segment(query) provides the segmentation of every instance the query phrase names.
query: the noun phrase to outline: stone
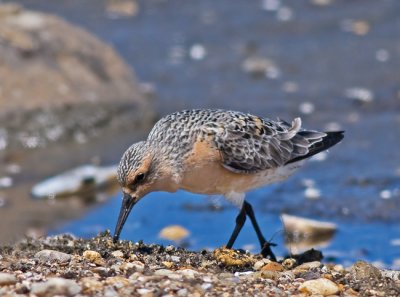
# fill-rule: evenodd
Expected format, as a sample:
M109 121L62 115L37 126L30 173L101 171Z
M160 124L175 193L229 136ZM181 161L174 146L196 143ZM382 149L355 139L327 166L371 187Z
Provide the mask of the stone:
M267 259L264 259L260 260L254 263L256 264L253 265L253 269L257 271L261 269L262 267L271 262L271 260Z
M108 15L112 18L132 17L136 15L137 15L138 11L139 11L139 7L136 1L134 0L108 0L106 3L106 11Z
M77 127L86 135L94 127L105 129L112 123L122 126L125 121L152 124L149 118L154 116L150 103L143 94L133 72L112 47L78 26L71 24L57 16L25 9L17 5L0 3L0 78L1 85L0 94L0 126L8 132L8 146L27 146L26 139L18 135L29 135L35 131L41 142L28 143L35 146L73 137ZM114 116L118 111L118 117Z
M255 273L254 276L255 278L259 278L260 277L266 279L277 280L279 278L280 274L280 272L279 271L269 270L262 270L262 271Z
M307 262L300 265L296 267L296 270L305 270L305 271L313 269L320 268L322 266L321 262L317 261L313 261L311 262Z
M320 295L325 296L334 295L338 293L339 291L339 287L335 283L330 280L324 278L320 278L318 279L305 281L304 283L299 286L299 291L305 293L313 295Z
M180 274L188 278L193 278L191 279L196 278L194 277L200 273L192 269L183 269L178 271L179 273Z
M40 297L49 297L57 295L73 296L81 292L81 287L73 280L55 277L56 278L51 278L45 282L32 284L31 293Z
M105 282L107 285L111 285L116 288L121 288L130 284L129 280L121 276L113 276L115 277L110 277L105 280Z
M182 276L178 274L171 270L167 269L159 269L154 272L154 275L161 276L165 276L171 279L177 280L181 280L182 278Z
M360 280L367 280L371 278L379 278L383 277L379 269L368 263L363 261L358 261L350 267L350 275L351 275L353 279Z
M269 271L282 272L284 269L282 265L280 263L274 262L271 261L271 262L267 264L261 268L261 271Z
M164 228L160 231L159 235L161 238L173 241L179 241L190 235L190 232L185 228L181 226L177 225L171 225Z
M86 259L90 262L95 264L98 265L103 265L104 263L104 261L99 253L95 251L87 250L88 251L84 251L83 256Z
M114 251L110 254L113 254L111 255L117 258L121 258L121 260L124 256L123 252L119 250L115 251Z
M13 275L8 273L1 273L0 271L0 286L11 285L15 284L17 282L17 278Z
M283 268L287 270L293 269L297 263L297 260L293 258L288 258L286 259L282 262L282 264Z
M252 265L256 262L253 256L251 256L244 254L232 249L223 248L219 248L214 251L214 258L219 262L227 266L247 266Z
M139 261L135 261L130 263L134 266L132 266L135 270L139 272L143 272L144 270L144 265L145 267L144 263L143 263Z
M103 284L98 280L96 278L90 277L85 277L80 280L80 283L82 287L82 292L85 294L91 295L97 291L99 291L103 288Z
M69 254L64 253L58 251L45 249L36 253L34 257L41 263L51 262L64 263L68 262L70 261L72 256Z

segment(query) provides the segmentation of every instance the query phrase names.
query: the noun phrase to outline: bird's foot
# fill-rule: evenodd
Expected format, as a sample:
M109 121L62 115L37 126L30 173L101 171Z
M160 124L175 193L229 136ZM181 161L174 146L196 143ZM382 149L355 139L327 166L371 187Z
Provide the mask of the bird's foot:
M268 241L264 243L262 248L261 250L261 254L264 258L268 258L273 261L276 261L276 258L274 254L271 249L271 247L274 247L278 245L276 244Z

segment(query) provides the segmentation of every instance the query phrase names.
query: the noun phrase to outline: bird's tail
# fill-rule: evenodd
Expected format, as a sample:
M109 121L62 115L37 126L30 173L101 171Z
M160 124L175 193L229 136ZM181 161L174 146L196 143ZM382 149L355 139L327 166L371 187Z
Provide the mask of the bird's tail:
M321 141L316 142L311 145L308 148L308 153L304 155L300 156L298 156L290 160L285 164L287 164L299 161L308 158L333 146L339 142L344 138L344 131L336 131L334 132L325 132L326 136L322 137Z

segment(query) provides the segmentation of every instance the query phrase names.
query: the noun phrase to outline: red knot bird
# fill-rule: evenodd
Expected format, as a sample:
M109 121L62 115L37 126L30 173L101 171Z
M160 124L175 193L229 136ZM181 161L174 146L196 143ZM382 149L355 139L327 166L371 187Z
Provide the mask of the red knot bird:
M261 254L274 260L276 259L270 247L272 244L264 238L255 217L251 204L244 200L246 191L272 183L284 180L303 165L304 161L312 156L333 146L343 138L343 131L323 132L302 129L300 118L296 118L290 123L280 120L275 121L242 112L204 109L182 111L165 116L156 123L146 140L133 144L123 155L118 168L118 178L123 190L123 200L114 235L114 243L118 240L123 226L134 205L148 193L156 191L175 192L179 189L201 194L222 195L240 209L233 232L226 246L228 249L232 247L248 215L254 228L261 246Z

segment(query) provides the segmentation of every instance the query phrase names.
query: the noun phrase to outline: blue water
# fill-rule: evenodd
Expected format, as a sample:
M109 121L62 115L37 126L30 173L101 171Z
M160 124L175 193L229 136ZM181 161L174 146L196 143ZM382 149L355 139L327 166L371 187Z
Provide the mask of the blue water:
M226 243L234 227L235 218L238 212L236 208L221 200L221 211L215 211L205 210L212 201L210 197L180 191L174 194L159 192L150 194L139 202L132 211L121 234L121 239L136 241L142 240L146 243L172 244L172 242L159 238L158 234L161 229L169 225L181 225L190 231L190 235L184 243L191 250L218 247ZM349 264L358 259L362 259L376 262L387 267L398 267L399 263L393 261L400 258L400 246L396 246L393 240L400 239L400 223L392 223L368 222L368 224L348 219L344 220L330 220L338 225L338 231L327 247L317 248L322 251L327 261L332 260L336 263ZM95 236L98 232L109 229L113 232L119 211L122 198L119 194L108 202L97 208L81 219L67 224L59 229L53 231L53 234L61 232L70 232L77 236L88 237ZM258 209L259 203L269 203L265 195L267 188L251 192L248 200L253 203L257 218L265 236L269 239L273 236L273 241L279 245L274 249L276 254L282 256L289 253L284 244L281 221L278 213L263 212ZM256 236L249 221L247 221L238 238L235 247L249 249L253 252L258 252L259 248ZM184 206L191 205L195 210L189 210Z

